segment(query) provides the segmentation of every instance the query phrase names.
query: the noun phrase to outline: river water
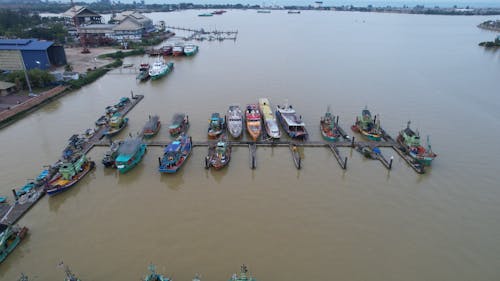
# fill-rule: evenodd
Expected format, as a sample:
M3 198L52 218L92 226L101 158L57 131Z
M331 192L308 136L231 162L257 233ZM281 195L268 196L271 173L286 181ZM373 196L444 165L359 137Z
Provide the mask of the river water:
M63 272L55 266L62 260L83 280L137 280L146 274L149 262L176 280L189 280L198 272L204 280L226 280L245 262L258 280L496 280L500 275L500 202L498 153L497 144L500 137L500 52L491 52L477 46L478 42L492 39L497 34L478 29L476 25L488 18L307 11L297 15L279 11L266 14L240 10L209 18L196 17L200 11L148 14L155 21L163 19L170 25L239 31L237 42L200 42L200 52L193 58L174 58L175 70L163 79L137 85L134 74L114 71L88 86L62 97L0 131L0 192L5 195L39 173L43 166L57 160L69 136L91 126L106 106L133 92L146 96L129 114L130 125L119 137L140 131L149 114L158 114L164 125L156 139L168 139L167 125L175 112L188 112L192 124L189 132L195 140L206 140L207 119L212 112L225 112L230 103L255 103L259 97L268 97L274 105L288 100L305 119L312 140L320 140L319 119L329 104L346 131L365 105L380 116L382 125L393 137L410 119L423 136L429 135L438 157L425 175L417 175L392 150L383 150L387 157L395 155L393 170L388 172L380 163L367 160L351 149L342 149L341 153L349 157L347 171L340 168L327 148L307 148L303 150L303 169L295 170L288 148L257 148L257 169L249 170L248 149L235 147L230 167L221 171L207 171L202 164L207 148L195 148L190 159L177 175L161 175L156 171L161 149L151 147L140 164L127 174L119 175L113 170L104 169L100 162L104 149L96 148L89 155L98 162L97 169L69 191L52 198L43 198L19 223L30 227L30 234L0 267L0 280L15 280L22 272L37 280L63 280ZM136 57L125 60L136 65L149 59Z

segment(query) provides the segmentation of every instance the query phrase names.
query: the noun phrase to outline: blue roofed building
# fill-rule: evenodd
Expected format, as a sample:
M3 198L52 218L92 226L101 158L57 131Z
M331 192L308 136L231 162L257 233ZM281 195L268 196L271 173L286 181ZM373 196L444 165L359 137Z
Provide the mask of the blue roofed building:
M54 42L48 41L42 41L35 39L0 39L0 70L22 70L25 68L29 70L37 68L42 69L48 69L53 66L59 66L67 64L64 48L62 46L54 45Z

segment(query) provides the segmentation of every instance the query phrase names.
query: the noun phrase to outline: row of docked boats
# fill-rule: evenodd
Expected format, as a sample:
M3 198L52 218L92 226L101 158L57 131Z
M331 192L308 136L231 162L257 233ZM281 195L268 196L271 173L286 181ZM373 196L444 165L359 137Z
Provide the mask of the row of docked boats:
M145 51L151 56L194 56L199 50L199 46L196 45L191 43L187 43L185 44L181 42L176 42L176 43L169 45L163 46L158 49L152 49Z

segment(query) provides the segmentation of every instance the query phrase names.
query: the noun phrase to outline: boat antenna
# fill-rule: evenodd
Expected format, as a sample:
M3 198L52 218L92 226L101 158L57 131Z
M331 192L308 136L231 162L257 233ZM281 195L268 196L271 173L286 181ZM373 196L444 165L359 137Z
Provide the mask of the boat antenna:
M430 137L431 136L427 135L427 142L428 152L431 153L432 153L432 150L430 142Z
M407 123L407 127L409 130L411 122L410 119Z

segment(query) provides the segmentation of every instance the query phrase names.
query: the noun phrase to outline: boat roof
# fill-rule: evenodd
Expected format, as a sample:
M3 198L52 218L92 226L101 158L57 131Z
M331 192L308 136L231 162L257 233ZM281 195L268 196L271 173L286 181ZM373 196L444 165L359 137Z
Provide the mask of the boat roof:
M136 153L139 148L143 143L141 139L139 138L128 138L121 144L118 150L118 154L119 154L118 158L115 160L120 161L124 161L122 160L128 161L128 159Z
M144 127L144 129L153 129L157 128L157 124L159 120L159 118L156 114L155 116L151 117L146 123Z
M297 116L294 111L293 113L289 112L281 112L282 117L285 122L288 126L305 126L305 123L299 118Z
M164 150L165 153L170 152L175 152L179 150L181 146L181 142L177 140L175 141L174 141L167 146Z
M211 118L212 121L219 121L220 117L220 114L218 113L212 113Z
M177 126L181 124L183 121L185 117L185 114L183 113L176 113L172 119L172 125L177 125Z
M1 223L0 224L0 233L4 232L8 227L8 225Z

